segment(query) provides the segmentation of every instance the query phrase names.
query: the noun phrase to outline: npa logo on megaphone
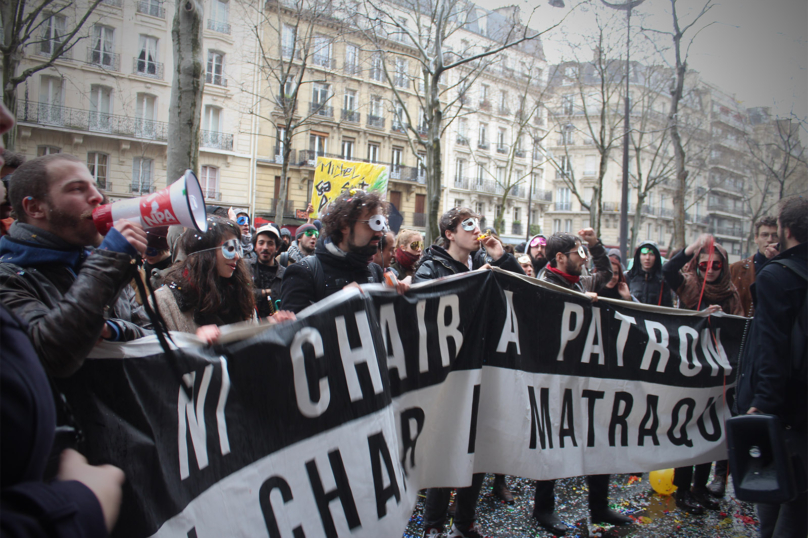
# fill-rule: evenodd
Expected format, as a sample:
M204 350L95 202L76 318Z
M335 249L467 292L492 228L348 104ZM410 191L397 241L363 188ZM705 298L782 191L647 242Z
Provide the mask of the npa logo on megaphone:
M93 220L100 234L105 235L118 220L125 219L140 223L144 229L148 229L175 225L179 225L205 232L207 228L206 214L203 194L197 178L189 168L184 175L167 187L154 193L97 207L93 212Z

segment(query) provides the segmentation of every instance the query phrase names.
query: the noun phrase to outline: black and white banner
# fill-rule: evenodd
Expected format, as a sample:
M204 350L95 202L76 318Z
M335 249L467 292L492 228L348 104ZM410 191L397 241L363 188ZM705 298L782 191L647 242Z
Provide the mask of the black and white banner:
M474 272L415 286L403 297L376 285L339 293L309 308L296 321L280 326L225 329L224 345L206 349L192 335L176 335L183 381L194 390L189 399L153 337L122 345L100 344L81 370L62 385L87 436L85 451L91 463L112 463L124 469L127 479L116 535L189 537L262 536L291 538L401 536L420 488L469 485L475 471L545 479L590 474L637 472L725 459L724 428L745 318L716 316L608 300L591 303L587 297L499 270Z

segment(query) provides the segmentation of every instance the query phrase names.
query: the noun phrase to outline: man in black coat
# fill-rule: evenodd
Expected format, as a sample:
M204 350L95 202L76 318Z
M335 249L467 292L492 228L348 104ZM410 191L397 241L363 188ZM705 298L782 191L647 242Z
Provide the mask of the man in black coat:
M667 288L662 272L662 261L660 252L655 242L651 241L644 241L635 249L634 261L630 270L626 272L626 278L631 294L641 303L661 306L672 307L673 303L671 290Z
M0 300L28 324L30 338L47 372L58 377L68 377L79 368L99 338L111 340L131 340L145 335L150 324L129 285L137 270L136 262L146 249L147 239L141 225L121 220L102 238L92 221L92 211L104 200L83 161L69 154L54 154L29 160L18 168L11 184L10 199L18 218L0 242Z
M486 254L480 248L482 243L492 261L492 265L524 275L521 267L512 255L505 252L499 240L492 236L480 240L479 216L467 208L453 208L442 215L439 224L443 246L433 245L426 250L413 277L415 283L431 280L485 267ZM473 475L471 486L457 490L457 505L451 535L453 537L478 538L482 537L475 528L475 508L485 474L480 473ZM452 488L429 488L427 492L424 515L425 529L424 538L442 535Z
M782 504L758 504L761 537L805 537L808 533L808 495L806 491L806 462L808 447L808 351L806 319L808 283L808 199L795 197L783 201L778 218L778 236L780 240L780 253L768 261L756 275L752 290L755 312L749 331L749 337L740 363L735 412L751 414L760 413L775 415L786 425L794 443L793 453L797 455L795 471L799 492L795 500Z
M385 203L377 193L354 190L344 192L328 206L327 213L323 218L324 238L317 242L314 255L305 257L299 262L288 266L284 275L281 290L281 308L296 313L350 285L385 282L382 269L370 260L378 249L380 239L386 230ZM399 281L397 290L403 294L410 286Z
M259 317L266 317L275 312L274 301L280 299L281 293L282 280L285 270L275 258L281 243L281 237L274 225L268 224L257 230L252 239L256 257L249 262L251 269L254 286L253 292Z

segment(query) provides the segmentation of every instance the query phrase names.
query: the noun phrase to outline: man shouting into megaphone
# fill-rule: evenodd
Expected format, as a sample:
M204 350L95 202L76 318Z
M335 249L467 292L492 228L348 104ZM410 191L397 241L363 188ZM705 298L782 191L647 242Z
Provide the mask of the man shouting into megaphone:
M128 284L136 272L136 262L146 249L147 236L140 224L124 220L117 221L104 238L100 235L92 217L93 211L104 199L86 165L77 157L66 154L54 154L29 160L17 169L10 184L9 199L18 219L0 242L0 300L28 324L29 336L46 370L53 376L66 377L77 371L99 338L116 341L130 340L144 336L151 325Z

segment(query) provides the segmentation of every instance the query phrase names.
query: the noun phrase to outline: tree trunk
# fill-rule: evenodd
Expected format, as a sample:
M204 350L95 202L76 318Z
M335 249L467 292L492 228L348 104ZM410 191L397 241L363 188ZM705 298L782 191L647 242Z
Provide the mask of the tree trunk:
M171 183L183 175L186 169L190 169L198 175L199 142L202 95L204 85L203 36L203 7L199 0L177 0L172 29L174 68L169 116L167 159L167 185Z
M442 127L442 110L439 98L440 93L439 84L440 71L440 64L429 82L429 93L427 97L429 110L427 114L428 127L427 132L429 138L426 145L427 151L427 189L428 211L425 229L425 238L426 244L432 244L439 235L439 229L438 225L442 179L442 162L440 134ZM435 61L442 65L442 59L439 54Z
M641 222L642 207L646 198L646 194L638 190L637 202L634 215L633 223L631 229L631 236L627 255L631 256L636 248ZM628 260L623 260L627 263Z

